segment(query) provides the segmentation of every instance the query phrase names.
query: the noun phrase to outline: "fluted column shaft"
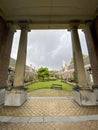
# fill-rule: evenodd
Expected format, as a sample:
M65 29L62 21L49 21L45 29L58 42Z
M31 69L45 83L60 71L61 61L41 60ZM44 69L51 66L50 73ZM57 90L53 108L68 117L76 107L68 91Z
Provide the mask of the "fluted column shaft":
M1 39L0 44L0 86L5 86L6 85L6 81L8 77L8 70L10 59L11 50L12 46L13 36L15 29L14 31L13 26L7 26L2 29L6 29L4 30L6 31L3 30L2 34L3 33L1 36L2 36L0 39Z
M75 71L77 76L77 80L78 84L82 86L83 87L87 87L87 84L85 71L84 66L82 53L80 45L79 36L78 37L77 27L76 26L72 26L71 31L72 46L73 50L73 55L74 63Z
M14 87L17 87L24 86L24 82L25 72L26 59L27 45L27 38L28 30L24 27L22 27L21 32L20 40L19 44L18 53L16 64L15 74L14 79Z
M89 54L90 62L92 70L93 77L94 83L94 85L98 85L98 60L95 49L93 40L91 32L89 25L87 25L84 30L86 40Z

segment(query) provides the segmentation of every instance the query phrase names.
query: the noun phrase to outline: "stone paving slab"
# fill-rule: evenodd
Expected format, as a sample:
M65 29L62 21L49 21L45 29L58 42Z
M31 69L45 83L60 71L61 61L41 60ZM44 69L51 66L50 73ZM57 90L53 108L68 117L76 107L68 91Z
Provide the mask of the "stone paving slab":
M20 123L35 122L36 123L43 122L41 123L46 122L79 122L90 121L94 121L92 120L96 121L97 120L98 122L98 115L91 115L87 116L49 116L41 117L43 116L39 117L16 117L4 116L0 116L0 122L7 122Z
M0 116L0 122L9 122L12 118L12 116Z
M98 120L98 116L96 115L89 115L86 117L90 120Z
M12 117L8 122L18 123L22 122L20 123L26 122L24 123L30 122L28 121L32 118L26 117Z
M56 117L58 116L53 117L51 116L47 116L49 117L44 117L44 122L70 122L71 121L69 117L67 116L62 116Z
M36 122L36 123L40 122L44 122L44 117L33 117L28 121L31 122Z
M52 117L53 116L49 117L44 117L44 122L81 122L93 120L91 121L95 120L93 121L98 120L98 115L90 115L88 116L66 116Z

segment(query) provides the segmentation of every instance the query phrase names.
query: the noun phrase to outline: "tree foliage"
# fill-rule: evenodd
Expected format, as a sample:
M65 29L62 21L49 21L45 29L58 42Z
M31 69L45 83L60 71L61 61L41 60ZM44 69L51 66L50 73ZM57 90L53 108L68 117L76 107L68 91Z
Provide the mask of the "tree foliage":
M73 64L74 63L73 58L71 58L70 63L71 64Z
M71 57L70 64L73 64L74 63L73 58L72 59ZM87 55L85 54L83 54L83 59L87 57Z
M38 79L43 80L47 79L49 76L49 72L48 68L44 68L42 67L38 69L37 73Z

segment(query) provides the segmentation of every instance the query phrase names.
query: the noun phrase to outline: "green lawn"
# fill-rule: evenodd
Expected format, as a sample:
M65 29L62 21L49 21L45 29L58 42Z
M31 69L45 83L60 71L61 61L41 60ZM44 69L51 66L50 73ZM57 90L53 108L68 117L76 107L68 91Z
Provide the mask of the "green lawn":
M35 90L33 89L46 88L51 88L51 85L54 84L61 84L62 85L62 89L69 90L67 91L72 91L72 86L66 83L64 83L60 81L56 80L58 81L52 81L38 82L34 83L28 86L28 91Z

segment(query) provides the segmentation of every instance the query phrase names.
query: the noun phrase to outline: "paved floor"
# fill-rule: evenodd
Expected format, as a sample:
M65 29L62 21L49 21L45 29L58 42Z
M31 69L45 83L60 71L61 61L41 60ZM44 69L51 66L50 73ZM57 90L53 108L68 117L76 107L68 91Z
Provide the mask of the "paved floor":
M20 107L11 107L1 106L0 109L0 116L4 115L7 116L17 116L21 117L26 116L26 117L31 116L70 116L87 115L93 115L98 114L98 107L82 107L82 106L80 107L76 102L75 104L74 100L68 99L69 100L65 99L52 98L50 99L45 98L39 99L34 99L30 98Z
M85 122L80 122L76 123L72 122L70 123L66 122L68 123L64 122L53 122L49 123L51 122L47 123L0 123L1 127L1 128L0 130L98 130L98 121L89 121Z
M40 96L42 97L53 96L51 97L56 96L62 97L67 96L72 96L72 92L69 92L65 90L61 90L51 89L38 89L33 91L29 93L28 92L28 96L39 97Z
M86 107L80 106L71 98L73 94L66 92L65 93L66 99L64 96L56 97L56 90L54 95L53 93L49 95L49 89L45 90L44 89L45 95L47 90L48 95L46 96L50 96L52 97L35 97L37 96L39 96L38 94L43 93L39 91L36 92L36 96L32 97L30 97L34 94L33 92L29 93L29 97L27 101L20 107L8 107L1 105L0 108L0 130L98 130L98 108L97 106L91 107Z

